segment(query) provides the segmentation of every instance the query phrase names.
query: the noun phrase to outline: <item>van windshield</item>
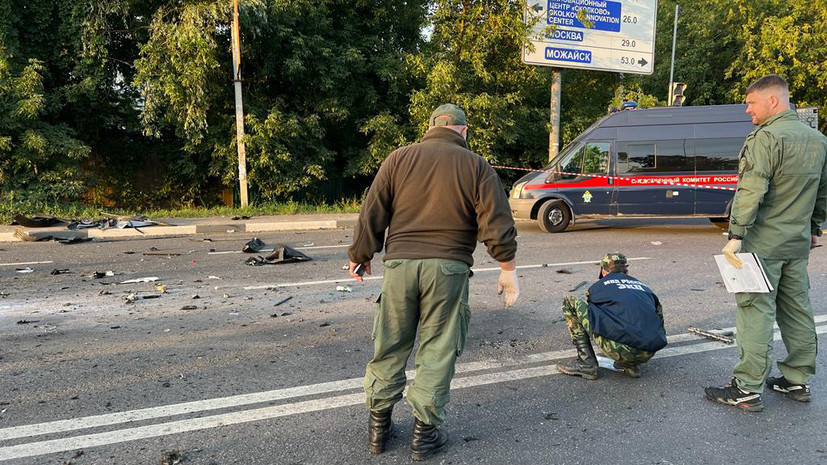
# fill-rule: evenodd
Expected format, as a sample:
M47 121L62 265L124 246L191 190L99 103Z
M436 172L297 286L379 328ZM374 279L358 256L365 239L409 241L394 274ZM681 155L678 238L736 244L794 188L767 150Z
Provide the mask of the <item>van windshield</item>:
M563 147L559 152L544 168L544 170L550 170L554 169L554 167L559 165L561 160L569 155L573 150L574 143L570 143ZM579 146L578 149L580 144L575 144Z

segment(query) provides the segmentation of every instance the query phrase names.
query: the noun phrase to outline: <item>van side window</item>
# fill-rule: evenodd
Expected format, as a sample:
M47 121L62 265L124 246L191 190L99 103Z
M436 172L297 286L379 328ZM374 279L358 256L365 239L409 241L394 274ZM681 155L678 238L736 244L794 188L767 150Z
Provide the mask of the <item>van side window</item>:
M584 155L584 163L583 174L607 174L609 165L610 155L610 142L590 142L585 146Z
M737 171L738 167L738 157L742 146L744 142L744 138L718 138L714 139L698 139L694 140L695 149L696 167L696 171L720 171L724 170Z
M618 173L679 171L694 171L694 162L691 157L686 156L683 140L673 140L671 141L659 141L627 143L618 143Z
M618 143L618 173L637 172L650 170L655 167L655 147L654 143L637 144Z
M653 171L687 171L691 172L695 170L693 157L687 157L684 148L685 140L674 140L672 141L660 141L656 142L656 167Z
M562 179L573 179L579 174L607 174L609 165L611 144L608 142L589 142L579 148L561 161L560 170L566 173L574 173L572 174L563 174Z

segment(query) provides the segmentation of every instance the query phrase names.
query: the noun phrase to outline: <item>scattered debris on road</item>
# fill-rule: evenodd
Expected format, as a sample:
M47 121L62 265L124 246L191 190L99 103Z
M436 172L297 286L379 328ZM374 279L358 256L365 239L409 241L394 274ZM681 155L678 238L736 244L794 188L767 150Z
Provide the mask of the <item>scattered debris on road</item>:
M179 451L167 451L162 454L161 465L176 465L182 462L183 457ZM163 383L166 385L163 387L169 387L169 383Z
M71 220L53 216L38 216L28 217L22 214L17 214L14 218L11 224L14 225L18 225L31 228L38 228L56 226L71 223Z
M266 245L265 243L258 238L254 238L248 242L242 247L242 252L247 253L258 253L262 251Z
M577 291L585 285L588 284L588 281L582 281L570 289L569 288L569 292L573 292Z
M293 296L289 296L274 304L274 306L279 306L289 301L293 298Z
M312 261L312 258L295 249L283 244L277 244L274 248L272 253L266 257L257 256L248 258L245 262L247 265L254 266L258 266L276 264L283 264L308 261Z
M134 303L137 300L141 300L161 298L161 294L155 294L139 295L136 293L130 293L123 297L126 304Z
M16 322L16 324L21 325L27 324L31 324L39 322L39 320L27 320L23 319Z
M349 286L337 286L335 291L347 293L352 292L352 288Z
M14 237L27 242L36 242L53 240L65 244L72 244L82 242L87 242L93 240L93 238L85 237L80 237L73 233L62 234L50 232L29 232L18 228L13 233Z
M197 309L197 306L195 305L186 305L182 307L181 310L193 310Z
M35 271L34 269L30 267L25 267L27 268L18 268L17 267L16 272L21 273L31 273Z
M50 273L51 275L55 275L66 274L70 273L70 270L68 269L53 269Z
M563 268L556 270L556 273L561 274L572 274L574 273L570 270Z
M115 275L114 271L109 270L104 272L100 271L95 271L92 276L95 279L99 279L105 277L111 277L115 276Z
M124 281L120 282L120 284L146 283L151 282L157 281L160 279L157 277L146 277L142 278L137 278Z
M731 337L734 333L731 331L726 331L718 329L706 330L701 329L693 327L689 327L687 331L694 334L704 337L708 339L717 340L725 343L730 344L734 343L734 339Z

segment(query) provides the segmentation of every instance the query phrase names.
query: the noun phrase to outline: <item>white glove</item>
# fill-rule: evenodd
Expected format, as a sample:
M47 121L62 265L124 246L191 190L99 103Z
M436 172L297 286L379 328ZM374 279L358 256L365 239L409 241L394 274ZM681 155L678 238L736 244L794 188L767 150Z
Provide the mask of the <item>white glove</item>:
M517 274L516 269L511 271L502 270L498 279L498 295L502 295L505 291L504 300L504 307L512 307L517 301L519 294L519 286L517 280Z
M731 239L722 250L725 257L730 263L733 266L738 269L742 268L743 264L742 260L735 255L740 252L741 248L742 241L738 239Z

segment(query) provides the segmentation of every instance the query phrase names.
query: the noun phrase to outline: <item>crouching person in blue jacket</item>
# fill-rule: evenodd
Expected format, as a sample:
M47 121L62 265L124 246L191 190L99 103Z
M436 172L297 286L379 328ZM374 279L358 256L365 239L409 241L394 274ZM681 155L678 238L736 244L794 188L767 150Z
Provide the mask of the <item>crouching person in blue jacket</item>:
M613 366L633 378L641 377L639 365L649 360L656 352L667 345L661 305L657 297L648 286L628 274L627 258L621 253L609 253L601 260L600 280L589 288L586 301L571 295L566 296L563 302L563 313L573 343L577 350L577 357L571 361L557 364L557 369L564 374L596 380L598 376L598 362L590 341L592 337L600 349L615 362Z

